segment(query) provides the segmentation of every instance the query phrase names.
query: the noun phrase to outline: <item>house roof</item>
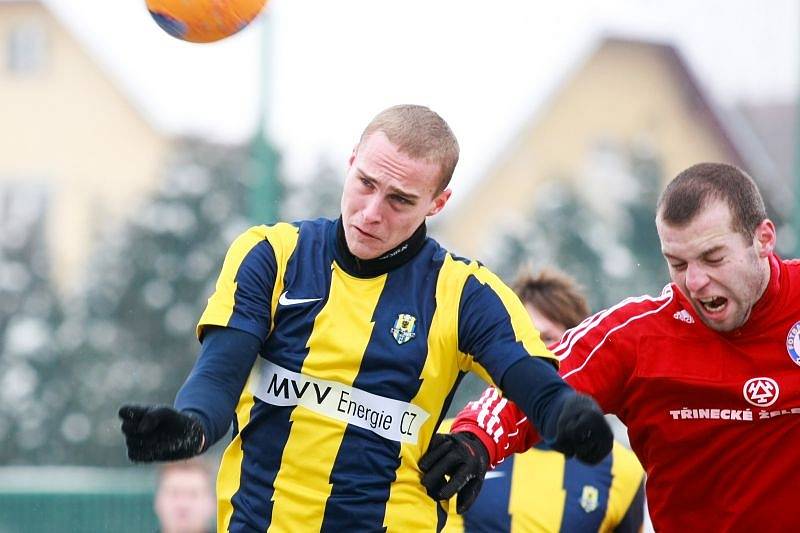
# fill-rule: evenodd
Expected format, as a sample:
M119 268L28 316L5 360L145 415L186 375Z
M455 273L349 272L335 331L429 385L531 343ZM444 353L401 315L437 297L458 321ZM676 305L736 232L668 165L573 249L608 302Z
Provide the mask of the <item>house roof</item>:
M795 195L792 180L794 168L796 105L783 103L750 104L732 108L723 108L718 105L689 66L678 49L669 43L626 38L618 36L609 36L599 46L613 45L646 46L656 49L670 61L678 77L683 80L683 86L697 107L695 111L702 114L709 125L727 147L735 159L727 162L734 164L747 171L759 184L769 211L780 220L789 220L795 201Z
M119 92L123 99L134 111L144 121L154 130L163 134L168 135L158 118L151 113L140 96L124 83L113 67L103 60L102 55L96 52L89 41L78 31L72 27L69 20L59 14L58 10L51 7L48 3L41 0L0 0L0 5L27 4L35 4L41 6L42 10L52 17L61 28L73 39L76 44L109 82L115 90Z
M790 217L794 199L793 189L790 185L793 173L795 108L784 104L750 105L737 109L724 109L717 104L690 67L677 47L669 43L614 35L605 36L589 53L583 64L605 47L645 47L661 55L671 67L693 110L695 116L703 120L730 154L728 162L744 169L754 177L761 187L768 209L780 219L786 220ZM493 172L511 154L518 150L528 128L537 123L540 111L550 105L551 96L533 111L504 149L484 173L482 180L489 179ZM557 85L553 96L568 82L568 78Z

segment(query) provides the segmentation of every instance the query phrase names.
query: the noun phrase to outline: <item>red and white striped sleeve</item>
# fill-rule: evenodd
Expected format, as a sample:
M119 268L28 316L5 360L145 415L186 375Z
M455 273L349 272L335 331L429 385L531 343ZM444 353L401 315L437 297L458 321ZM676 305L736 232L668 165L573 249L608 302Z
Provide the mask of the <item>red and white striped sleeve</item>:
M646 296L627 299L612 307L589 317L576 327L567 331L557 345L550 348L560 361L560 374L576 390L593 396L607 414L617 411L621 397L620 393L635 367L635 352L638 341L640 320L664 310L673 300L672 286L667 286L659 297ZM488 388L479 399L468 403L455 419L451 432L467 431L476 435L487 448L492 467L513 453L525 451L541 439L533 425L519 407L507 399L495 388Z
M479 399L468 403L457 416L451 428L451 432L467 431L479 438L488 451L490 464L493 467L511 454L525 451L539 440L539 436L532 423L528 422L527 416L511 401L503 397L500 391L495 386L486 389Z

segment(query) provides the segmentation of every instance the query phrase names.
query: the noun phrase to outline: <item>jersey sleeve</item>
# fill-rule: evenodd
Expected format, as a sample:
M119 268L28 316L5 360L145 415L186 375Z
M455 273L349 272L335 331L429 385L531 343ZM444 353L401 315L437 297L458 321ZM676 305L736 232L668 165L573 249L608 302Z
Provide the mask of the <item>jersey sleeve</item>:
M647 297L631 298L589 317L576 327L567 331L557 345L551 348L561 362L560 373L566 382L579 391L591 395L606 413L618 414L621 402L624 397L620 392L624 389L635 368L636 355L640 336L642 320L666 307L672 299L670 293L667 297L655 298Z
M551 360L557 367L557 361L544 345L527 312L517 296L508 287L486 268L480 267L467 277L461 295L458 320L458 333L459 351L469 356L476 365L464 370L474 370L484 377L488 376L492 382L499 384L508 368L524 357L536 356Z
M452 425L451 432L457 432L466 431L472 433L481 440L488 452L490 465L494 467L508 456L525 451L539 441L539 436L533 425L521 409L515 404L502 396L500 390L494 387L486 389L479 399L468 403L457 416Z
M233 328L252 334L263 341L270 332L271 306L278 268L275 251L268 237L268 228L260 226L249 229L238 237L231 245L226 255L221 272L217 280L215 291L210 298L197 326L197 337L202 340L204 329L208 326L219 326Z
M605 413L616 413L619 407L623 389L635 366L635 352L639 338L633 331L633 323L663 309L671 299L671 294L660 298L645 297L627 300L610 309L599 312L565 333L560 342L551 349L560 360L559 372L567 383L580 392L594 396ZM471 402L459 413L453 425L453 431L468 431L476 435L486 447L492 464L496 464L511 454L526 450L540 439L536 430L521 409L501 394L499 390L490 387L478 400Z

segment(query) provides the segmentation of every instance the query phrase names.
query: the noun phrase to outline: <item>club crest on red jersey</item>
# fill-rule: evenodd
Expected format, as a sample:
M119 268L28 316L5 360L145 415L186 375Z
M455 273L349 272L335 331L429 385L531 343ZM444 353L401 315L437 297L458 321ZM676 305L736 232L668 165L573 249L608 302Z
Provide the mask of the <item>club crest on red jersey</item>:
M797 321L790 329L787 336L786 343L787 352L796 365L800 365L800 321Z
M779 388L776 381L767 377L756 377L748 380L743 387L743 394L746 401L751 404L758 407L767 407L774 404L777 400L779 395Z

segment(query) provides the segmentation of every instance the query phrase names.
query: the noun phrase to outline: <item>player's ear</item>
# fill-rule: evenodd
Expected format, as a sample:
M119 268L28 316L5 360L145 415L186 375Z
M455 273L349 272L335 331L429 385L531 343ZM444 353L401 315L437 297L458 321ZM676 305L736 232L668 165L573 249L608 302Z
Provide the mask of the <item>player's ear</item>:
M441 192L432 200L430 209L427 213L427 216L431 216L436 214L442 210L449 199L452 193L451 189L447 188Z
M347 166L347 171L349 172L355 160L359 146L358 142L353 148L353 149L348 159Z
M776 242L776 231L774 223L769 219L765 219L757 226L754 235L754 244L759 257L766 257L772 254L775 248Z

